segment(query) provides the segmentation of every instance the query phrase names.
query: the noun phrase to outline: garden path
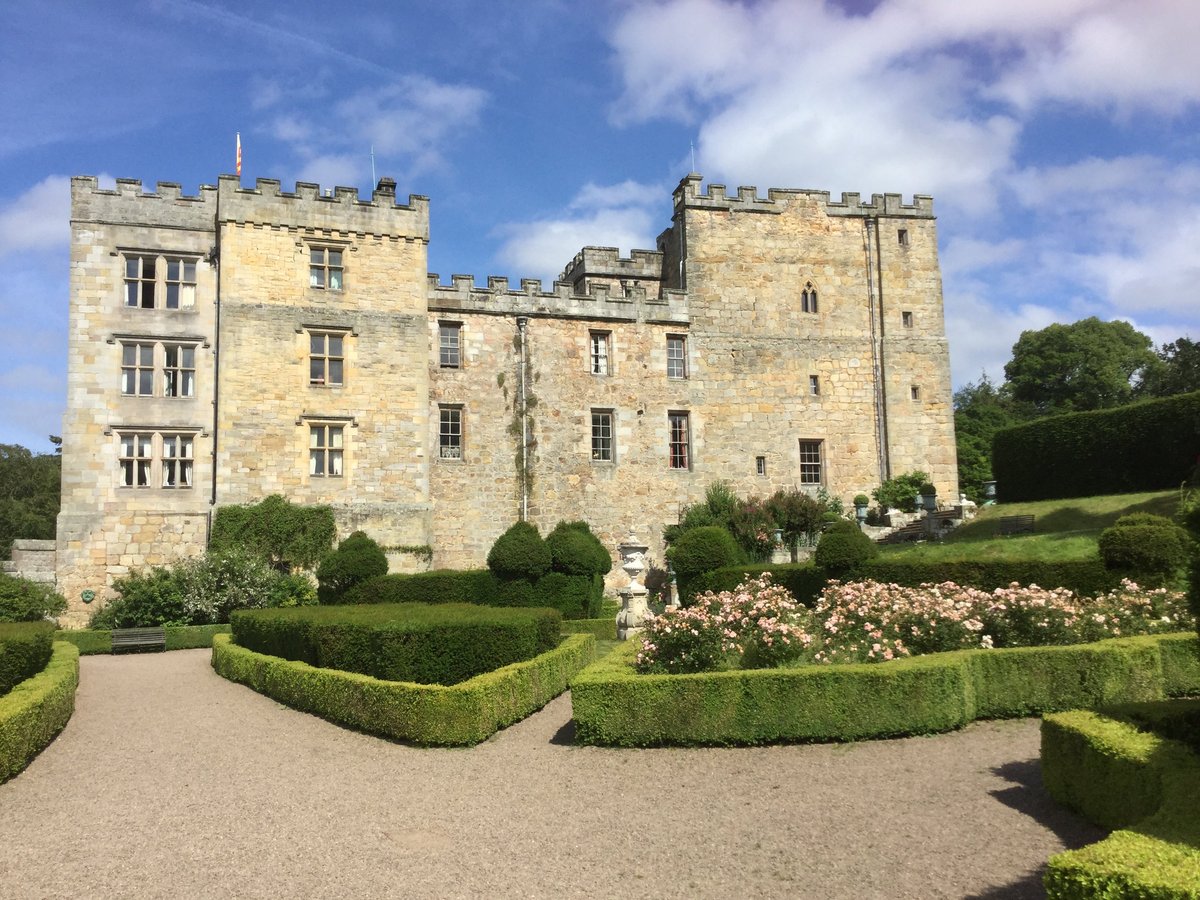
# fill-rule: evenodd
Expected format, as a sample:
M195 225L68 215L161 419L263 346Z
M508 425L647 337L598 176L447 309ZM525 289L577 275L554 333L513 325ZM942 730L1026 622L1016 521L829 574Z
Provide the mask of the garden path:
M1039 868L1050 854L1098 839L1102 834L1054 805L1039 783L1037 721L982 722L950 735L855 744L635 751L570 746L567 696L474 749L419 749L348 731L285 707L214 674L206 650L83 658L76 713L62 734L21 774L0 788L0 897L562 897L1017 898L1042 896Z

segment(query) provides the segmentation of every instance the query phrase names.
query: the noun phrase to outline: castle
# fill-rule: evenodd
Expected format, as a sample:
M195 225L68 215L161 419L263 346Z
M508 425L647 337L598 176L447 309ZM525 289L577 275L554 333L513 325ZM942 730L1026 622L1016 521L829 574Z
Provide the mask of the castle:
M657 551L662 527L720 478L741 495L767 495L781 488L822 489L846 501L896 473L925 469L942 495L958 495L951 392L932 199L846 193L838 202L820 190L727 190L690 173L674 191L674 217L652 251L583 247L548 292L539 281L453 277L447 286L427 270L429 199L415 194L398 204L393 181L383 178L367 201L354 189L299 183L293 193L264 178L249 190L231 175L186 197L177 184L159 183L152 193L128 179L105 191L92 176L72 179L68 403L63 429L63 487L56 548L58 588L70 601L69 622L86 623L85 599L104 595L115 576L203 552L214 508L283 494L295 503L331 505L342 535L362 528L387 547L432 549L432 567L481 566L493 539L522 516L546 530L562 519L585 519L611 548L632 528Z

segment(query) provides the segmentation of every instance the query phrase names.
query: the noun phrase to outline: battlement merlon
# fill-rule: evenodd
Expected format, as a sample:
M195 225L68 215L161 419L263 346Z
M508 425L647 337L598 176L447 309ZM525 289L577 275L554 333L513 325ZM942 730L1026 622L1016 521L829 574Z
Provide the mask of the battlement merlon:
M902 195L893 193L871 194L871 202L863 202L858 192L843 192L840 201L830 201L830 192L813 189L769 189L766 198L759 197L755 187L738 186L736 196L729 196L725 185L710 184L706 193L699 192L703 176L692 172L683 178L673 194L676 213L683 208L780 214L793 202L804 198L823 206L829 216L917 218L934 218L933 197L926 195L914 195L912 204L903 204Z
M257 179L255 188L243 188L237 176L221 175L218 183L219 219L223 222L253 224L412 239L427 242L429 237L429 197L411 194L406 205L396 203L393 183L383 178L369 200L360 200L357 187L337 187L324 192L317 184L298 182L294 192L282 192L280 181L273 179Z
M589 276L617 278L627 280L661 280L663 255L660 251L633 249L628 257L621 257L618 248L586 246L581 249L564 269L558 280L576 285L582 279Z
M158 182L155 191L145 191L138 179L116 179L115 189L100 189L96 176L76 176L71 178L71 223L90 224L137 225L207 232L214 232L217 203L217 188L202 184L196 196L184 195L178 183Z
M606 283L591 284L587 294L576 293L569 282L555 281L552 291L543 291L540 279L521 279L519 290L510 290L507 277L489 276L486 288L476 286L472 275L452 275L451 285L441 285L438 274L430 273L428 277L428 306L430 313L451 314L473 313L494 315L569 318L592 320L665 323L685 328L690 322L688 296L684 291L663 291L661 298L648 296L645 288L631 287L623 292L613 292Z

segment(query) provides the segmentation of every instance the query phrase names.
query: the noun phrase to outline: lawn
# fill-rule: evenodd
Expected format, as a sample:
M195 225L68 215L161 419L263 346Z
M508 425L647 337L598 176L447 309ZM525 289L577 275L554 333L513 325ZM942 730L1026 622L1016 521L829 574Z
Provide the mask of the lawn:
M1179 492L1171 491L1002 504L982 508L974 520L954 530L942 541L881 548L882 554L927 562L971 559L986 560L1018 559L1052 562L1096 557L1098 535L1120 516L1135 512L1146 512L1174 518L1179 506ZM1035 534L999 537L996 533L1001 517L1014 515L1035 515Z

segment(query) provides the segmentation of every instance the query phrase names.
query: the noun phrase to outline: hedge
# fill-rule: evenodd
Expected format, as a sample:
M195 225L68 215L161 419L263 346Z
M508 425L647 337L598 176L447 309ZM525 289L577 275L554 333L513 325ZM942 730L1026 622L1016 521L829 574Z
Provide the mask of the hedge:
M0 623L0 697L6 695L18 684L42 671L51 658L54 629L53 623L46 622Z
M406 604L251 610L237 611L232 618L233 638L237 644L257 652L322 667L367 675L384 680L451 685L514 662L527 660L558 645L561 633L561 616L550 609L495 609L463 604Z
M1090 645L959 651L873 664L823 665L682 675L637 675L631 665L640 643L631 640L579 674L571 685L577 739L580 743L625 746L667 745L740 745L784 741L841 741L946 731L980 718L997 718L1126 701L1160 699L1172 692L1200 690L1200 647L1192 634L1114 639Z
M230 634L231 626L227 624L212 624L188 626L164 626L165 640L165 650L197 649L211 647L214 634ZM55 640L70 642L78 648L81 655L111 654L111 631L98 629L57 630L54 635Z
M41 672L23 681L0 699L0 783L21 771L63 728L73 713L76 689L79 678L79 653L77 648L67 642L54 642L50 661Z
M996 432L993 444L993 472L1000 500L1007 502L1063 498L1149 491L1177 487L1195 468L1200 447L1200 391L1111 409L1049 417Z
M319 668L258 653L236 645L226 636L216 636L213 646L213 668L223 677L243 684L297 710L313 713L336 723L381 736L426 745L472 745L484 740L501 728L525 718L567 689L569 679L594 658L595 639L589 634L568 635L558 647L532 659L500 668L450 687L378 680L369 676Z
M1128 722L1096 712L1082 710L1048 716L1043 720L1041 759L1043 780L1050 795L1101 827L1117 830L1100 842L1051 857L1043 880L1050 900L1126 897L1160 900L1200 897L1200 813L1195 802L1200 793L1200 759L1183 744L1140 730Z
M603 576L571 575L551 571L534 582L522 579L503 580L488 570L437 570L432 572L413 574L391 574L373 578L354 587L343 598L345 604L362 604L420 602L433 604L446 603L471 603L479 605L501 607L536 607L557 609L566 619L594 618L599 614L603 595Z
M1036 584L1045 588L1066 587L1084 596L1094 596L1119 586L1120 575L1108 571L1101 560L1074 560L1057 562L1009 560L909 561L896 557L886 556L865 562L849 576L848 581L865 579L914 587L924 583L938 584L948 581L988 591L1017 582L1023 585ZM706 591L734 590L746 577L756 577L765 572L770 573L774 583L784 585L799 602L809 607L815 605L827 583L823 572L808 562L792 564L731 566L713 570L696 577L691 586L694 593L680 601L686 604L697 594Z
M568 620L564 620L561 625L563 634L591 634L598 640L612 641L617 639L616 617L603 617L599 618Z

